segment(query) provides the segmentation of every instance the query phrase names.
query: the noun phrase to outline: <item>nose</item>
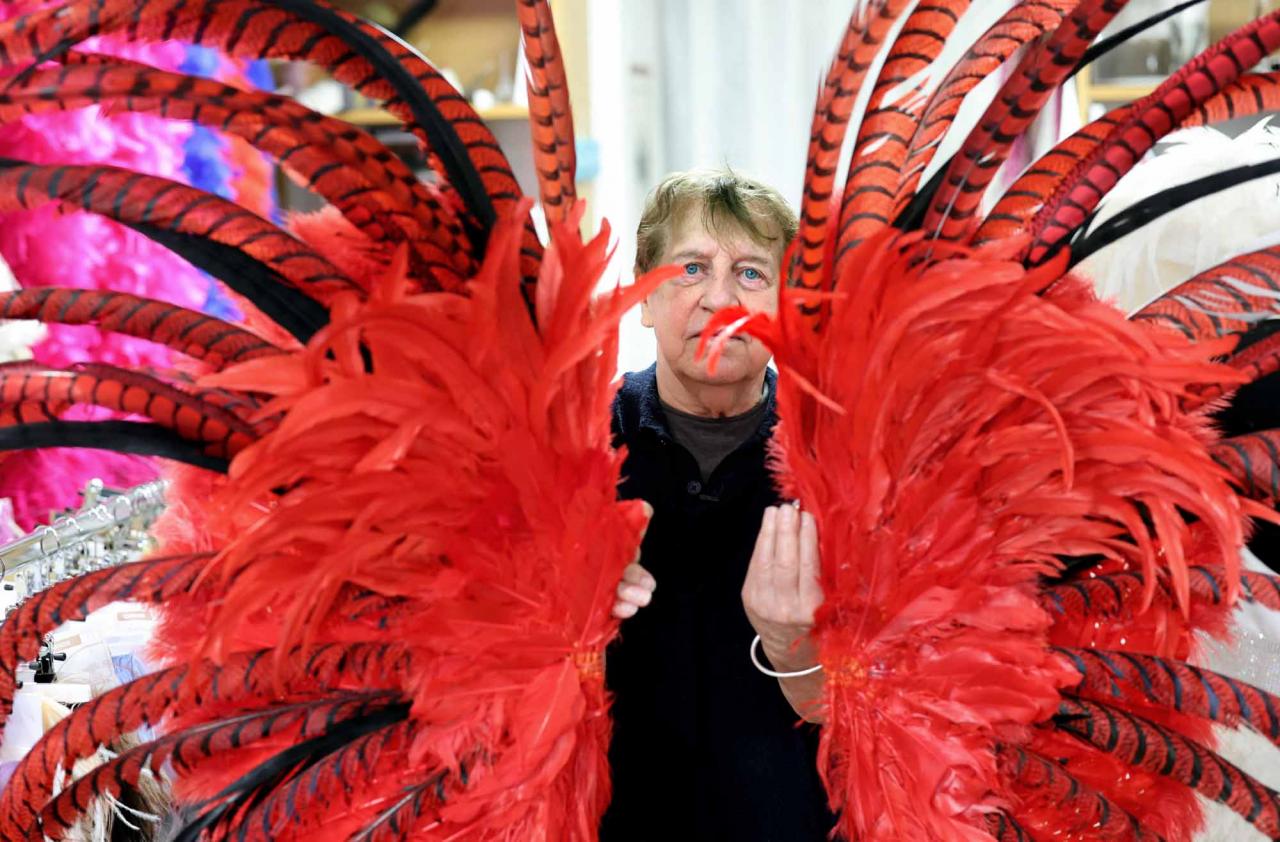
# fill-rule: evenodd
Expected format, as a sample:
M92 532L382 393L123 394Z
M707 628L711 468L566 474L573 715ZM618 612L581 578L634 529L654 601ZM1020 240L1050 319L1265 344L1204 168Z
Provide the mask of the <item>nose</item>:
M737 285L732 270L725 267L717 267L712 270L711 275L704 287L704 291L701 303L704 308L712 312L738 304Z

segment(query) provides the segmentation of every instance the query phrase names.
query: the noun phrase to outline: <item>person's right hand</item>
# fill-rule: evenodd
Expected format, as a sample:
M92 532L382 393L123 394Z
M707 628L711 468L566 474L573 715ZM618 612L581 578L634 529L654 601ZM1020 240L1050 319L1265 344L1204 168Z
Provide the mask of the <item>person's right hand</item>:
M619 619L626 619L635 615L639 609L649 604L656 586L656 580L639 562L641 550L637 549L635 560L625 568L622 578L616 589L616 600L612 610L613 616ZM652 507L645 502L646 513L652 517ZM641 533L641 542L645 533Z

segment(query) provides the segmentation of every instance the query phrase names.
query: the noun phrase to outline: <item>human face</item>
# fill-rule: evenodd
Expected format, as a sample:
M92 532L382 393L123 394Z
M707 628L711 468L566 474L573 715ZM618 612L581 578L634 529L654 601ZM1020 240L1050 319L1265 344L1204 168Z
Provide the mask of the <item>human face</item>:
M642 322L656 333L659 363L685 382L712 385L747 384L761 376L771 354L759 341L744 337L728 341L714 375L708 369L706 359L698 360L696 354L701 332L716 311L736 304L752 312L776 313L777 308L782 245L756 243L745 231L726 225L724 231L707 231L700 208L692 208L676 218L658 265L675 264L681 267L681 274L656 289L642 304Z

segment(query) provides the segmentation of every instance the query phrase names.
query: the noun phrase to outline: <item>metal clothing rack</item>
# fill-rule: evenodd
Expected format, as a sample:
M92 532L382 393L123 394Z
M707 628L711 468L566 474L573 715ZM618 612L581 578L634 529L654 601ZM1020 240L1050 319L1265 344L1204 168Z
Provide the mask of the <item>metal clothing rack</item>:
M5 590L18 590L19 601L54 584L82 573L121 563L146 551L152 543L147 531L166 506L167 481L161 480L146 483L118 493L105 488L100 480L92 480L82 492L83 502L78 510L56 516L50 524L39 526L30 534L0 547L0 575Z

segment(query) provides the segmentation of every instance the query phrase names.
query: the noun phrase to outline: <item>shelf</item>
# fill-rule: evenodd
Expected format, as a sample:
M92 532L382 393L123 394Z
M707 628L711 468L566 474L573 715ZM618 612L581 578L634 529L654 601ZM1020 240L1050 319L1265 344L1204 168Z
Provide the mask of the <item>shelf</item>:
M373 107L364 107L351 109L332 115L340 119L361 126L373 127L401 125L401 121L385 110ZM478 112L481 119L491 122L514 120L524 120L528 118L528 111L526 107L512 103L501 103Z
M1089 83L1086 89L1091 100L1112 103L1124 103L1139 99L1149 95L1155 90L1156 84Z

